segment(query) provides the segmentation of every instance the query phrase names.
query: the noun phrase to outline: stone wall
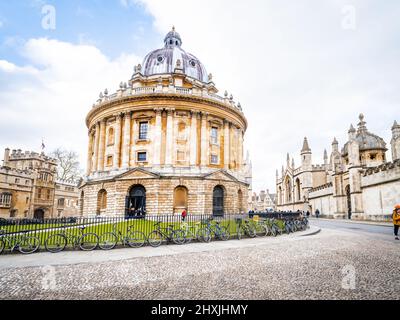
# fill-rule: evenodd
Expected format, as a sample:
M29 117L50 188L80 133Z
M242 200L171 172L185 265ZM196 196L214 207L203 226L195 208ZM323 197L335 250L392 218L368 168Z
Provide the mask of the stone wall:
M84 193L83 216L92 216L96 215L97 209L97 198L99 191L103 189L107 191L107 207L104 215L109 216L125 216L125 200L131 188L136 185L142 185L146 190L146 211L148 215L165 214L171 214L178 213L174 209L174 191L176 187L181 186L186 187L188 191L187 210L189 214L211 214L213 205L213 190L215 186L220 185L224 188L224 213L230 213L247 212L247 198L248 186L243 183L232 181L222 181L218 179L212 179L176 177L163 177L159 178L137 179L134 180L130 179L87 184L81 189ZM239 190L241 190L241 199L239 199Z

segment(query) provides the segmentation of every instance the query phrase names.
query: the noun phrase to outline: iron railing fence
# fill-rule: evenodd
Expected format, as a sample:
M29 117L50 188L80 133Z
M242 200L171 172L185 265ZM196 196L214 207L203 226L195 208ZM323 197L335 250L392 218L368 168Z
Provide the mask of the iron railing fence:
M122 237L126 237L129 231L140 231L147 237L152 231L156 230L155 223L160 222L163 229L171 227L175 230L182 229L183 223L193 229L206 226L209 219L219 222L221 226L225 226L231 236L236 236L241 220L252 218L257 215L261 218L275 218L281 220L291 219L296 217L296 213L269 213L262 214L258 213L250 214L225 214L222 216L217 216L208 214L196 215L188 214L183 222L180 214L173 215L169 214L138 216L134 217L116 216L78 217L53 218L45 219L0 219L0 237L7 237L8 242L12 243L14 237L17 238L24 235L33 236L40 240L40 250L45 250L45 242L50 236L61 233L73 236L79 236L83 233L94 233L100 236L106 233L115 232ZM72 248L74 244L68 243L67 248Z

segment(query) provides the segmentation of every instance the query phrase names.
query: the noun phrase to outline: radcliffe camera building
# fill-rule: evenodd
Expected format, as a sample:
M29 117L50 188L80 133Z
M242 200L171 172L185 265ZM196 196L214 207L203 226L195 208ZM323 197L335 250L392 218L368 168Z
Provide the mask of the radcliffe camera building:
M363 115L361 113L357 130L351 125L348 135L348 140L340 151L338 142L335 138L332 143L332 149L330 157L325 149L324 164L314 165L312 161L312 151L306 137L301 152L301 165L296 167L293 160L291 161L288 153L286 167L282 166L281 176L276 171L277 203L278 210L301 210L314 212L318 209L322 216L338 218L352 218L362 220L386 220L390 218L394 205L399 202L400 196L400 126L395 120L392 130L391 148L392 162L387 161L386 157L387 147L385 141L380 137L368 131Z
M128 83L121 83L118 92L111 94L104 90L86 118L89 135L87 176L81 187L81 212L84 216L97 215L107 215L132 216L146 214L166 214L181 213L184 208L191 214L216 214L246 212L248 208L248 193L251 181L251 165L243 157L243 144L247 123L241 107L227 92L220 96L211 76L199 59L183 50L181 36L174 29L165 36L163 48L150 52L144 59L143 63L135 67L133 76Z

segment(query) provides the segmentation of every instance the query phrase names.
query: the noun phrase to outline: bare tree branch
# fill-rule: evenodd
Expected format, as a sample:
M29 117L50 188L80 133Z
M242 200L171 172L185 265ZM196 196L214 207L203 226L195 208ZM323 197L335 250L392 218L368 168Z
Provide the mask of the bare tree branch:
M61 148L57 148L49 155L58 160L57 174L57 178L61 180L73 180L78 181L82 176L82 170L80 169L80 165L78 159L78 154L73 151L69 151Z

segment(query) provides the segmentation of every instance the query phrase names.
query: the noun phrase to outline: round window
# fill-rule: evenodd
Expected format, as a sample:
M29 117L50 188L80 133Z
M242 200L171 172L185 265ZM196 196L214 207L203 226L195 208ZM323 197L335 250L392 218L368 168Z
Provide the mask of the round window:
M157 58L157 60L160 64L161 63L164 61L164 57L161 55L160 54Z
M191 65L189 66L196 67L196 61L194 60L190 60L189 64Z

